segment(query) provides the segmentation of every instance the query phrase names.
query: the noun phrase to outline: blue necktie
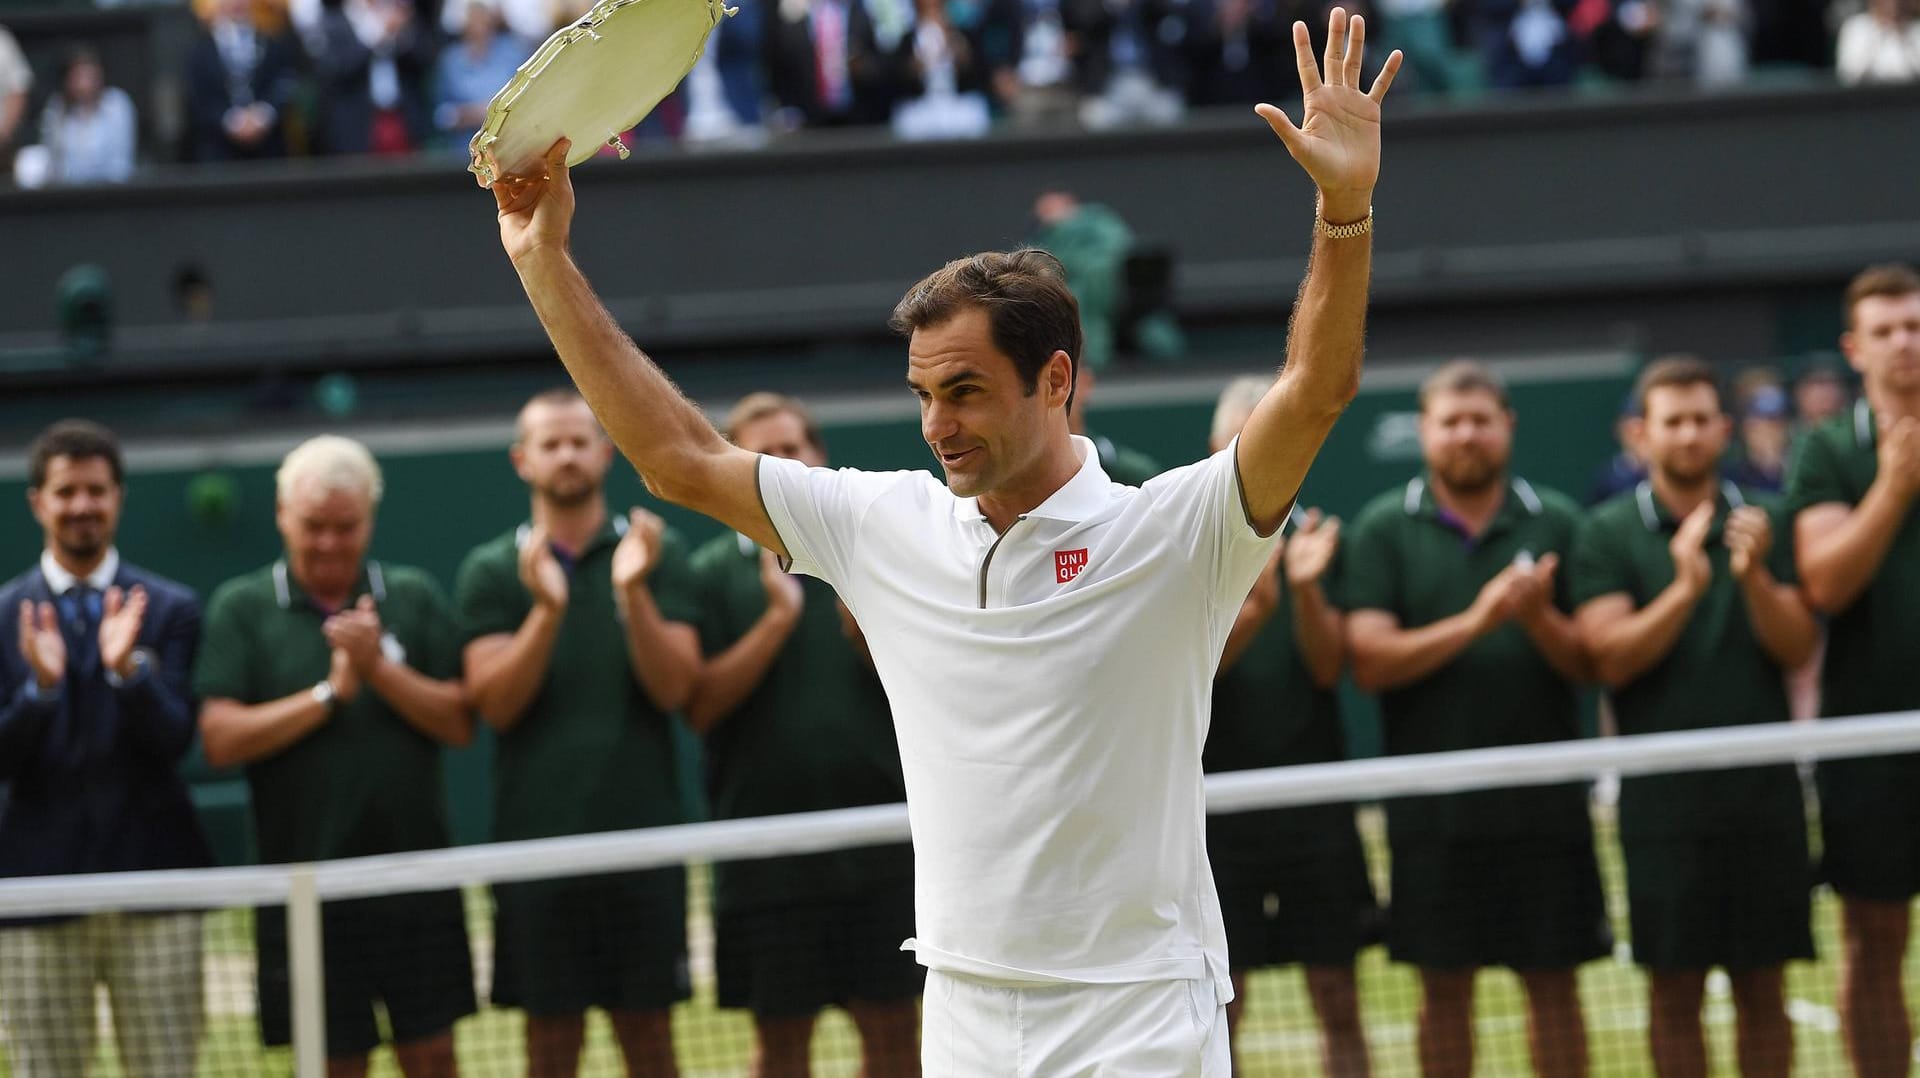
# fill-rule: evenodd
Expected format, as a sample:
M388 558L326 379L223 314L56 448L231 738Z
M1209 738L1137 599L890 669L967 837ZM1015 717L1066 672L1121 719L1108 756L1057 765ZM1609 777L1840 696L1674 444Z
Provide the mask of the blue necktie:
M102 614L102 597L100 592L84 583L79 583L69 589L61 598L60 604L63 622L67 629L70 663L74 670L90 676L99 663L98 632Z

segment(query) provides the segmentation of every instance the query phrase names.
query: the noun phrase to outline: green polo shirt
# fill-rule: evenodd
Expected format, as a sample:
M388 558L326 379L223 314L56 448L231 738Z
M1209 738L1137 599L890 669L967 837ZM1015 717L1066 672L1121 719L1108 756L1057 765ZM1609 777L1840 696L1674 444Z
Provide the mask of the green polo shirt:
M498 737L494 766L494 838L512 840L672 824L683 822L670 718L652 704L632 671L625 632L617 613L611 578L613 552L627 528L626 516L616 515L576 558L554 551L568 571L569 598L543 683L518 722ZM456 575L455 600L462 640L516 632L532 610L532 598L519 579L518 552L530 529L525 523L470 551ZM684 541L670 529L663 537L660 560L647 579L655 602L665 620L695 622Z
M868 661L845 636L832 587L813 577L800 577L805 600L800 620L755 690L707 734L710 794L717 818L741 818L903 801L904 789L897 744L884 691ZM913 872L910 847L888 846L720 865L716 873L716 905L727 910L797 901L846 899L870 893L876 884L909 881ZM702 645L707 656L717 655L745 635L765 612L766 600L756 544L729 532L706 543L694 553L693 568L700 592Z
M1773 516L1774 541L1767 566L1779 582L1795 583L1790 523L1776 502L1724 481L1705 548L1712 566L1712 579L1672 650L1638 678L1610 693L1620 732L1627 735L1787 721L1790 717L1783 670L1764 651L1754 633L1744 598L1728 567L1731 555L1723 540L1723 523L1731 508L1754 503ZM1801 789L1794 767L1789 765L1632 777L1623 782L1619 823L1624 840L1765 833L1804 827ZM1675 579L1669 543L1680 524L1644 482L1596 507L1579 532L1570 566L1576 603L1615 593L1627 595L1638 609L1653 601Z
M1346 539L1342 591L1348 610L1377 609L1394 614L1403 628L1418 628L1469 609L1483 585L1525 553L1536 559L1557 552L1563 565L1556 577L1555 605L1565 613L1573 609L1564 566L1580 516L1572 500L1514 477L1499 511L1482 535L1471 538L1437 506L1423 477L1373 499L1355 520ZM1385 749L1388 754L1420 753L1558 741L1579 736L1575 687L1551 667L1519 625L1510 622L1473 642L1449 663L1420 680L1380 694ZM1581 836L1589 829L1582 786L1504 788L1390 800L1389 821L1395 837L1468 840L1526 836Z
M1868 585L1848 608L1830 616L1822 686L1822 712L1829 717L1920 709L1920 677L1913 676L1914 645L1920 638L1920 501L1910 507L1882 563ZM1795 513L1825 502L1854 506L1863 500L1877 473L1876 419L1866 400L1860 400L1852 412L1837 416L1807 433L1800 444L1789 477L1788 508Z
M1089 439L1094 443L1102 468L1113 481L1130 486L1141 486L1164 470L1156 461L1142 453L1097 434L1088 434Z
M271 863L338 858L440 847L449 844L439 744L410 725L371 688L363 685L353 701L338 703L329 720L285 750L246 766L260 860ZM203 699L226 698L251 706L305 691L329 675L332 652L321 629L327 615L301 590L282 560L222 584L208 604L194 679L195 694ZM427 676L443 680L459 675L458 635L441 588L424 571L369 560L349 605L373 595L387 636L387 653Z
M1289 586L1283 570L1274 569L1280 585L1279 605L1233 665L1218 674L1214 683L1211 721L1202 764L1208 773L1342 760L1347 754L1336 692L1315 686L1296 644ZM1352 841L1352 804L1329 804L1274 810L1213 815L1208 820L1209 855L1217 867L1268 865L1277 857L1296 855L1303 846L1318 848ZM1339 558L1338 554L1321 583L1329 601L1338 606Z

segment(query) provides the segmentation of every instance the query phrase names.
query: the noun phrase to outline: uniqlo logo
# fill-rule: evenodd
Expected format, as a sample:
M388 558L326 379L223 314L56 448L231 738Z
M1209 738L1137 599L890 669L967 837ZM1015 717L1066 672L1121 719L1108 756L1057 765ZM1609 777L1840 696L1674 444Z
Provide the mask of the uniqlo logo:
M1056 564L1056 582L1062 584L1072 581L1088 565L1089 553L1087 548L1055 552Z

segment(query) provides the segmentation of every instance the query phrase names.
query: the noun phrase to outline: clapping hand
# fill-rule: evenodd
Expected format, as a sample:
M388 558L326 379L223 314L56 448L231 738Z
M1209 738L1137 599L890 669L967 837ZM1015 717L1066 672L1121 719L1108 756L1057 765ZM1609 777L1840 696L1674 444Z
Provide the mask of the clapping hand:
M1284 568L1289 585L1298 588L1316 583L1324 576L1338 548L1341 521L1336 517L1323 517L1319 509L1309 509L1295 532L1286 540L1284 548Z
M1771 524L1765 511L1755 506L1742 506L1730 512L1725 525L1724 541L1730 552L1729 570L1735 580L1745 583L1754 569L1764 565L1772 543Z
M102 620L99 627L98 642L102 665L124 679L132 674L132 660L148 604L148 594L142 585L135 585L129 593L116 586L110 587L103 594Z
M643 583L658 563L665 527L664 522L658 515L637 507L629 511L629 528L616 547L612 562L612 582L618 594L624 594L637 585Z
M373 597L363 594L355 607L334 614L323 623L323 632L331 646L346 654L354 674L363 680L368 678L382 656L381 640L383 628Z
M19 608L18 636L21 653L33 673L40 691L50 691L63 681L67 663L67 648L53 604L22 601Z

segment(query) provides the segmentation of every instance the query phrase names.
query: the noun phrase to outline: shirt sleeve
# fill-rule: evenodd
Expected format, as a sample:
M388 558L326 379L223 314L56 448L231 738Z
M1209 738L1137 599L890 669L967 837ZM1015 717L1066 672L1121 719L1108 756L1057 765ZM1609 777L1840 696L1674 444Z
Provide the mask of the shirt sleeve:
M1568 561L1566 576L1571 586L1573 603L1577 606L1605 595L1624 593L1636 599L1632 567L1612 532L1602 519L1590 517L1578 530Z
M1805 435L1793 456L1789 470L1787 507L1790 512L1796 514L1814 505L1837 502L1852 505L1855 500L1846 489L1838 458L1831 441L1821 430Z
M1340 589L1344 610L1378 609L1400 616L1403 608L1399 563L1395 556L1387 517L1379 513L1367 512L1358 517L1343 543Z
M257 667L252 655L254 636L247 622L241 592L230 586L216 591L205 611L200 648L195 659L193 694L200 699L226 698L249 704L260 702L251 672Z
M462 645L484 636L516 632L524 618L525 594L517 575L509 576L502 572L499 559L491 556L485 547L470 553L456 574L454 597L455 616Z
M880 473L810 467L797 461L763 455L759 458L758 477L764 507L787 552L792 571L821 579L840 588L848 581L861 525L866 513L885 491L912 473L902 472Z
M1204 569L1217 602L1239 608L1279 540L1279 528L1272 535L1260 536L1248 512L1238 469L1236 440L1205 460L1155 476L1141 488L1152 498L1156 514L1169 524L1180 554Z
M649 575L648 582L656 605L663 619L697 626L702 618L698 585L693 574L690 557L685 541L676 531L668 530L663 535L659 563Z

